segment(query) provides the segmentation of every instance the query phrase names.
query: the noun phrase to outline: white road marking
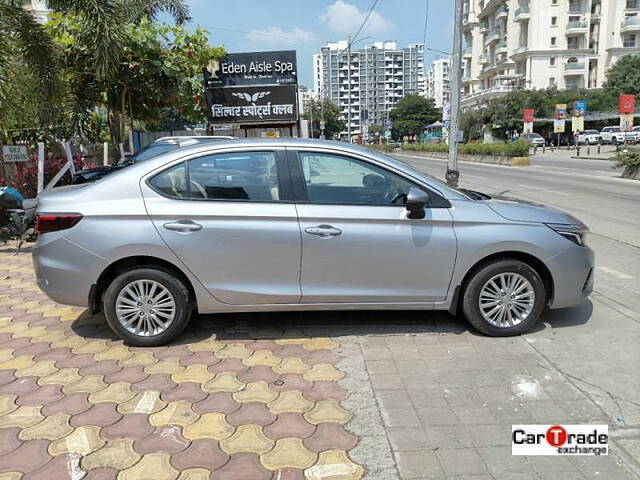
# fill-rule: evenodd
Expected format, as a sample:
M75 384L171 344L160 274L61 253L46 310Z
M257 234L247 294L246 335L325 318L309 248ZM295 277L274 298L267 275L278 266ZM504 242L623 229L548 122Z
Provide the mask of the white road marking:
M630 280L634 279L634 277L626 274L624 273L611 268L599 266L595 269L603 272L613 276L621 280Z
M148 414L152 413L156 403L159 397L159 391L145 391L140 399L134 409L134 413L143 413Z

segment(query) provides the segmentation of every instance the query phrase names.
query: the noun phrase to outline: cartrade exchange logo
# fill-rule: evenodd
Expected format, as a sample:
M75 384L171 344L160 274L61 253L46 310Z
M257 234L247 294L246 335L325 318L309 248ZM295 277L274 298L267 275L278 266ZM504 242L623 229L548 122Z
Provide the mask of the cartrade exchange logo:
M513 425L512 430L512 455L608 455L608 425Z

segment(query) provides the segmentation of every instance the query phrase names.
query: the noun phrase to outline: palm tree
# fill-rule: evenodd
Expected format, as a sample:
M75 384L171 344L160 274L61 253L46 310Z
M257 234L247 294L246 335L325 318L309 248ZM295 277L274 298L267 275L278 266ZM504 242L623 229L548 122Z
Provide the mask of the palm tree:
M20 113L20 102L24 97L24 90L17 93L17 87L26 82L35 90L29 93L37 99L42 111L46 113L46 106L57 90L57 55L56 46L42 25L38 23L34 16L21 6L25 2L14 0L0 0L0 64L0 135L4 136L4 127L10 119Z

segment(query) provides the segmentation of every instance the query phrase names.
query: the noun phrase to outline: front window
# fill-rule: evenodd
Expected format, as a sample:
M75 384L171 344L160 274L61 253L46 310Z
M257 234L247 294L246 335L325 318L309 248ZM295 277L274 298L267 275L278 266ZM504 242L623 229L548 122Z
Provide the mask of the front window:
M402 205L410 189L414 184L397 175L377 166L348 157L322 153L301 152L299 156L310 203L329 204L385 206Z

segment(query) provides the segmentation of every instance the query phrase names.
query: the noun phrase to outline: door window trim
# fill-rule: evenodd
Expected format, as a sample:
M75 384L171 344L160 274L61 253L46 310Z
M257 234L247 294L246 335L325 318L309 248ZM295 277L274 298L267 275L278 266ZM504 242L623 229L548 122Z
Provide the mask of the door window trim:
M182 158L168 165L164 165L147 176L145 183L151 190L165 198L181 201L211 202L240 203L281 204L294 204L295 200L290 169L286 157L286 151L283 147L266 149L262 148L235 150L227 150L211 152L200 152L194 155ZM154 178L170 169L180 165L184 165L186 178L185 178L189 196L191 191L190 185L189 168L189 162L201 158L216 155L239 154L256 153L273 153L275 157L276 166L278 178L278 187L280 200L225 199L207 198L178 197L166 194L155 187L152 182Z
M291 180L293 188L293 192L296 203L304 204L317 205L350 206L365 207L404 208L404 204L391 204L387 205L381 204L371 205L359 203L349 203L339 202L335 203L327 202L314 202L310 200L306 186L306 182L302 166L300 155L302 153L317 154L323 154L352 159L359 162L376 167L390 174L395 175L412 184L417 188L426 192L429 196L429 202L427 208L451 208L451 203L439 193L423 183L419 183L413 177L409 177L401 172L391 169L386 166L373 162L366 158L347 152L308 148L286 148Z

